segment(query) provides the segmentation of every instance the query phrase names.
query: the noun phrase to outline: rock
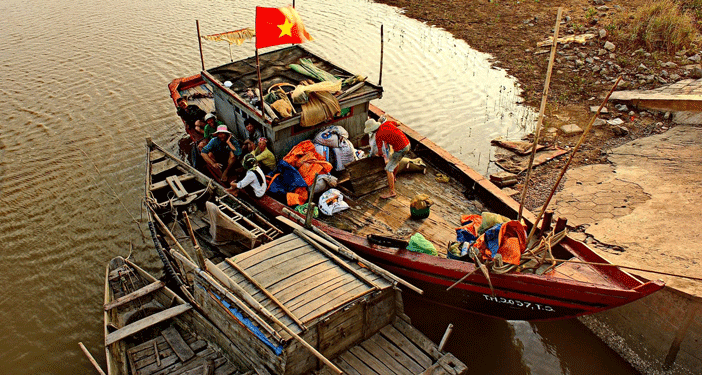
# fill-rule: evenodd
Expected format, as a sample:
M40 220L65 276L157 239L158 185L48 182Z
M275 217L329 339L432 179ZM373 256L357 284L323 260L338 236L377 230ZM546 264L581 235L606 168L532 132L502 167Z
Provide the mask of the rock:
M583 131L580 127L575 124L567 124L569 125L564 125L560 127L560 130L566 135L570 135L579 134L583 132Z
M660 76L663 77L668 77L669 73L665 70L661 70L660 72Z
M605 120L598 118L593 122L593 127L601 127L606 124Z
M695 55L688 57L688 60L695 62L700 62L702 59L699 54L695 54Z
M618 125L614 125L613 127L612 125L612 130L615 135L621 137L625 136L629 134L629 130L625 127Z
M598 5L604 5L604 0L593 0L593 4Z
M635 116L636 114L636 112L634 111L629 111L629 116L632 117L630 116Z
M583 66L584 64L584 62L582 60L578 59L577 58L574 62L576 67L579 68Z
M671 81L677 81L681 79L681 76L680 75L673 73L675 74L671 74L670 77L669 77Z
M620 112L624 112L628 111L628 107L626 105L622 104L617 104L616 106L615 104L615 109Z
M604 29L600 29L599 32L599 38L602 39L606 37L607 35L607 31Z
M612 43L608 41L604 43L604 49L611 52L615 50L616 46Z
M614 9L618 11L623 11L624 9L619 5L614 5Z
M614 60L616 59L616 55L614 53L610 53L609 55L609 59Z
M603 6L599 6L596 8L598 11L602 11L605 12L610 9L609 8L609 7L605 5L601 5Z
M676 63L669 61L664 63L663 64L662 62L661 67L666 68L674 68L678 66Z
M588 22L592 25L596 25L599 21L598 17L594 17Z
M646 83L652 83L655 79L655 77L652 73L651 75L647 75L645 78Z
M598 51L597 55L600 56L607 54L607 51L604 49L598 49Z
M637 68L638 71L646 71L648 70L648 66L647 68L642 62Z
M594 59L589 57L585 59L585 62L588 64L592 65L594 63Z
M599 107L600 106L590 106L590 112L595 113L596 113ZM604 114L608 114L609 112L607 108L608 107L603 107L600 113Z
M702 78L702 68L698 67L695 67L690 73L692 77L693 78L697 79Z
M664 115L664 119L667 120L671 117L671 112L666 112Z
M616 119L607 120L606 122L609 124L614 126L623 124L625 122L619 118L614 118Z

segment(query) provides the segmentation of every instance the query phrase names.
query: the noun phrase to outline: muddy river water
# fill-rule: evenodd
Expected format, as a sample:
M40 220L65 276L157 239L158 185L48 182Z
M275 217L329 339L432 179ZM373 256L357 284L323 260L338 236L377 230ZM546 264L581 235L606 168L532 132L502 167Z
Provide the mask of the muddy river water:
M203 34L216 33L254 25L255 6L285 6L286 2L226 0L140 0L109 2L94 0L3 0L0 4L0 73L0 112L4 118L0 125L0 374L93 374L93 369L77 345L81 340L104 366L102 313L104 266L111 257L132 253L132 259L159 274L161 264L141 230L148 234L141 213L144 167L144 138L148 136L176 151L181 128L165 87L172 78L199 73L200 65L194 20L199 19ZM534 125L534 111L519 105L519 90L506 72L489 69L488 58L445 32L404 17L396 9L363 0L317 1L298 1L296 5L315 41L307 45L311 50L376 83L379 77L380 25L384 25L383 97L376 104L421 132L483 174L491 168L489 140L500 135L517 136ZM575 320L553 323L504 322L428 306L407 298L407 309L415 324L437 341L448 323L457 326L447 348L467 363L473 373L550 374L634 373L632 369ZM203 43L205 66L212 67L230 61L227 44ZM253 55L253 43L231 49L234 59Z

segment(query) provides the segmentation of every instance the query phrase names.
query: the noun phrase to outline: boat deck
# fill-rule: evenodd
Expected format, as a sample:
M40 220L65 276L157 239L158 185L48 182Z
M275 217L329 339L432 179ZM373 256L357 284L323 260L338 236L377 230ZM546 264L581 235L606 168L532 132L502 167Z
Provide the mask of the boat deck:
M370 234L407 240L415 233L420 233L426 238L431 240L440 256L445 258L449 242L456 241L455 228L460 227L461 215L482 213L483 207L481 201L468 199L463 191L464 187L452 178L447 182L436 181L439 171L428 164L426 173L401 173L397 175L395 187L398 196L385 200L379 196L387 192L387 188L380 189L356 199L346 195L343 200L349 204L350 209L337 213L331 217L320 215L320 220L334 226L365 237ZM426 194L434 203L430 209L430 216L424 219L413 219L410 214L410 203L417 194Z

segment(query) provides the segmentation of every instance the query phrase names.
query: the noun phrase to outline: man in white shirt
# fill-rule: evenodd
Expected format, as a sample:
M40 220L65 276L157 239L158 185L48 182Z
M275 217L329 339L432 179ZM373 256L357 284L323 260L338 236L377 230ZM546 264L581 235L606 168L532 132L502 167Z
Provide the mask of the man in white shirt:
M227 189L228 192L235 196L238 194L238 190L244 189L248 187L248 192L253 194L256 198L260 198L265 194L267 186L265 175L259 166L255 157L251 154L247 154L242 161L242 165L247 171L243 179L238 182L232 181L230 189Z

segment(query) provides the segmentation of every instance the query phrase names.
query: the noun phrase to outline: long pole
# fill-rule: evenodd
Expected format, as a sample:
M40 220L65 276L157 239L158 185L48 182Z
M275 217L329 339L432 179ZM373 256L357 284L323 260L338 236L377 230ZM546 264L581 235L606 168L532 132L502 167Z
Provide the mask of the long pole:
M538 120L532 147L532 150L522 191L519 208L517 221L521 221L524 204L533 164L538 143L540 136L543 119L550 83L551 75L557 47L557 41L559 32L559 28L562 11L562 7L558 7L556 23L554 30L553 42L548 66L546 79L539 112L538 116Z
M378 85L382 87L382 74L383 66L384 46L383 27L382 23L381 26L380 32L381 40L381 44L380 65L379 80Z
M261 78L260 65L258 49L256 47L255 52L256 62L257 72L258 82L259 92L259 96L261 108L261 117L265 123L265 111L263 99L263 94Z
M98 372L98 373L102 375L106 375L104 371L102 369L88 350L81 341L80 343L79 341L79 346L84 353L88 358L91 363L95 368Z
M563 168L548 197L534 223L527 239L526 243L529 244L536 231L540 220L547 208L562 178L563 177L572 161L575 154L583 142L585 137L590 130L595 120L596 120L604 106L622 78L620 75L592 118L571 153L568 160Z
M204 71L205 70L203 53L202 48L201 37L200 33L199 20L196 20L197 32L199 46L199 50L201 59L202 70Z

